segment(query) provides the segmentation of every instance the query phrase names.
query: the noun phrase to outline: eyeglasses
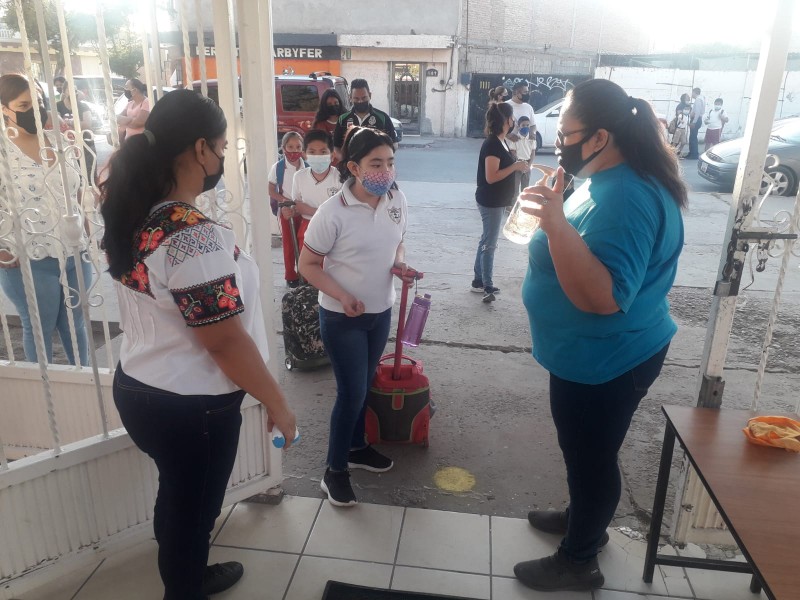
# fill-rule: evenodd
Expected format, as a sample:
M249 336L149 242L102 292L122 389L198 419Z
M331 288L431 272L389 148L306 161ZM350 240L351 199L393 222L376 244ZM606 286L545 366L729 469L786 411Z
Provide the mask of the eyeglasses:
M567 132L563 132L557 129L557 141L562 145L565 139L565 138L577 133L588 131L588 127L579 129Z

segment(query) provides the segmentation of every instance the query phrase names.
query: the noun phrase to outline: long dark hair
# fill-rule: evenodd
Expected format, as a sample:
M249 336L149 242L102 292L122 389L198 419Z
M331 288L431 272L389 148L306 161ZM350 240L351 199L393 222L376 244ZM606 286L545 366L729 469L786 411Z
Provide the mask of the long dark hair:
M484 132L487 137L491 135L499 135L503 132L504 126L508 119L513 117L513 109L509 104L502 102L490 104L485 117L485 125Z
M334 88L329 88L322 93L318 109L315 115L313 123L316 123L320 121L325 121L333 114L327 105L327 101L332 97L337 99L339 103L339 112L335 114L338 116L344 112L344 104L341 98Z
M129 271L133 266L134 235L147 217L153 205L165 199L176 185L175 159L202 138L210 141L224 134L227 127L225 115L215 102L191 90L176 90L165 95L154 106L145 124L146 133L130 136L112 156L109 162L107 177L99 185L101 193L101 212L105 222L103 244L107 254L110 275L117 278Z
M340 174L340 181L344 183L353 176L348 167L348 163L351 161L358 163L373 150L378 147L384 145L389 146L394 152L394 145L392 139L384 132L373 128L356 126L351 128L347 133L342 148L342 158L337 167Z
M688 205L687 189L680 176L677 158L664 139L662 133L662 127L649 102L643 99L630 97L621 86L606 79L594 79L583 82L567 93L567 111L590 131L605 129L611 133L615 144L630 167L643 178L658 181L666 187L679 207L684 208Z

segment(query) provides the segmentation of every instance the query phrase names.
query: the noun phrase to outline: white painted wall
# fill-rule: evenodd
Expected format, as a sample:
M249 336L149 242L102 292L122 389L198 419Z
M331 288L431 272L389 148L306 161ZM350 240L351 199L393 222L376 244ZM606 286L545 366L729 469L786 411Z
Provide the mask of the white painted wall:
M700 87L709 105L713 106L714 98L723 98L725 108L730 120L723 130L723 140L743 135L752 96L755 71L701 71L616 67L601 67L596 70L595 77L610 79L625 88L630 95L651 101L657 114L671 118L683 92L690 93L693 87ZM776 119L800 114L800 72L792 71L784 74L784 89L774 115Z

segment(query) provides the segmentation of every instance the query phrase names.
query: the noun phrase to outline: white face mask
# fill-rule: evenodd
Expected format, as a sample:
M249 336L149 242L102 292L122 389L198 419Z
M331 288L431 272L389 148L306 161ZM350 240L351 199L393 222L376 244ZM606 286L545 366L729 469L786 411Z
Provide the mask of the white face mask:
M314 172L318 173L322 173L326 171L329 167L331 163L331 154L325 154L323 155L307 155L306 161Z
M718 111L722 109L722 106L716 105L714 107L715 112L716 111Z

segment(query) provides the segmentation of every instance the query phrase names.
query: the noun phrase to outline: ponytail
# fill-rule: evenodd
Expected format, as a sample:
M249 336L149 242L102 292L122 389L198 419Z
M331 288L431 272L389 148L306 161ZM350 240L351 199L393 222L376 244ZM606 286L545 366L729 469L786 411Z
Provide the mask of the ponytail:
M568 112L589 130L605 129L612 133L614 142L628 165L643 178L661 183L669 192L680 209L688 206L688 193L680 174L677 157L664 139L662 133L662 127L649 102L643 99L630 97L619 85L604 79L594 79L582 83L569 91L567 97Z
M167 94L155 104L145 124L145 133L130 136L111 157L105 178L99 185L101 193L101 212L105 225L103 243L112 277L119 278L133 268L136 245L135 234L145 221L154 205L167 198L177 184L175 165L177 157L195 144L198 139L214 140L225 133L227 125L223 112L213 101L191 90L177 90Z
M505 123L508 119L513 117L513 109L509 104L503 103L491 103L486 113L484 133L488 137L492 135L498 135L502 133L504 128Z

